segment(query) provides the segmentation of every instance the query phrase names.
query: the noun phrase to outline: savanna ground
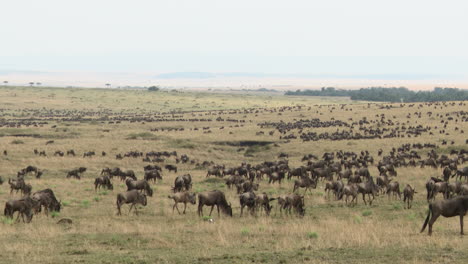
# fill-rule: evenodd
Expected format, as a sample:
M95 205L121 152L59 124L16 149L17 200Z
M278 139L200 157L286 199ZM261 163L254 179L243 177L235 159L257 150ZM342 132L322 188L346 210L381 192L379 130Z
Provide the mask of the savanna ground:
M125 184L114 177L114 191L94 191L93 183L103 167L117 167L134 170L142 179L144 163L141 158L115 159L116 154L131 151L177 151L201 162L206 160L232 167L244 162L253 164L277 160L280 152L288 153L291 168L302 165L301 159L304 154L320 155L327 151L369 151L378 162L377 150L381 147L386 155L391 148L407 143L437 143L439 153L448 153L451 148L465 147L466 135L454 130L455 126L468 131L468 124L450 123L446 130L450 135L435 133L413 138L303 142L299 139L289 141L281 140L277 131L272 137L267 133L273 129L262 129L256 124L268 121L320 118L321 120L378 119L377 114L384 114L395 122L439 126L441 120L434 115L466 110L466 106L457 104L445 107L424 106L420 109L394 104L395 108L388 110L379 108L382 104L359 103L339 98L289 97L272 94L150 92L137 90L90 89L67 89L8 87L0 89L1 121L29 119L49 122L40 127L0 128L0 151L7 150L9 155L0 157L0 175L6 180L15 177L17 171L31 164L45 170L42 179L26 178L35 191L51 187L63 204L63 210L52 218L37 214L30 224L16 223L4 218L0 224L0 263L270 263L441 263L466 263L468 259L468 239L459 235L459 218L441 218L436 222L432 238L419 232L427 212L424 183L430 176L441 176L441 169L397 168L401 190L409 182L417 191L412 210L404 210L402 201L379 196L371 206L365 206L360 198L358 205L353 208L326 196L323 183L305 197L306 215L302 218L292 215L280 215L275 201L271 216L240 216L239 201L234 189L229 190L222 179L206 177L206 170L190 164L177 164L179 170L177 174L164 171L162 181L152 185L155 195L148 199L148 205L140 208L140 216L126 214L128 206L124 206L123 216L116 216L115 195L126 190ZM214 224L196 216L196 206L189 206L187 215L172 214L172 200L168 199L175 176L190 173L194 178L193 192L217 189L224 191L233 206L234 218L213 213ZM115 116L133 117L137 115L170 118L208 118L214 121L196 122L173 121L108 123ZM258 192L266 192L272 197L292 192L293 181L270 185L264 178ZM245 140L270 141L270 145L239 148L225 143ZM66 171L82 166L89 168L82 180L65 179ZM19 197L19 193L10 195L8 182L0 186L0 202ZM75 149L78 157L53 157L53 151ZM56 225L57 220L63 217L74 220L71 226ZM283 106L303 106L282 112L268 111ZM184 128L184 131L149 131L154 128ZM48 157L35 156L32 149L46 150ZM407 113L423 112L422 118L406 118ZM84 151L96 151L97 155L91 158L82 158ZM456 141L452 147L440 146L443 139ZM252 108L259 109L250 113L232 111ZM379 175L376 166L370 166L371 175ZM319 132L337 130L333 127L312 130ZM242 123L226 121L230 118L246 122ZM211 133L204 133L203 127L210 127ZM164 164L176 164L172 157ZM435 113L431 118L424 114L429 111ZM266 135L255 135L260 129ZM107 157L101 157L101 151L107 152ZM26 137L11 136L19 134L30 135ZM45 145L48 140L54 140L53 144ZM343 109L339 104L348 104ZM224 121L215 121L220 116Z

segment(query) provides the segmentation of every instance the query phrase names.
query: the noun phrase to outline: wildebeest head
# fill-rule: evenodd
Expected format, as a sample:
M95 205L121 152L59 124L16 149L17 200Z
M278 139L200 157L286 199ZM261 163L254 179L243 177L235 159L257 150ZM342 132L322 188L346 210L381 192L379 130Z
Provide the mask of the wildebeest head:
M109 182L107 185L107 187L109 190L113 190L113 184Z
M231 203L230 203L226 205L225 209L224 209L226 214L232 217L233 215L232 210Z
M188 195L188 199L191 204L195 205L196 203L196 194L194 193L189 193Z

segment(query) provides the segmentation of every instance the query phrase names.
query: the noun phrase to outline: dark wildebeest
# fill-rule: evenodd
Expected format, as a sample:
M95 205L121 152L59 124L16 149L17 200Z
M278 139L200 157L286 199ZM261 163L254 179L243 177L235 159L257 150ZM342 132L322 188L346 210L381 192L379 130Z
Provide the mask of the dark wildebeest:
M156 165L147 165L145 166L144 167L144 171L146 171L157 170L161 172L162 170L160 166Z
M429 211L425 221L421 230L421 234L424 230L429 222L429 230L428 232L430 236L432 233L432 227L434 223L440 215L445 217L449 217L460 216L460 227L461 231L460 234L462 235L464 234L463 229L463 216L467 213L468 209L468 196L461 196L450 199L431 202L429 205Z
M442 181L444 180L432 177L426 182L426 184L425 185L427 193L427 199L428 203L431 199L434 199L434 196L433 191L435 183L440 182L444 182Z
M137 180L137 179L133 170L128 170L124 171L120 170L118 175L122 181L123 181L127 179L127 177L133 179L133 180Z
M113 186L111 182L109 177L107 176L102 176L95 178L94 184L95 186L95 191L97 191L98 187L100 190L101 186L103 186L109 190L113 190Z
M244 206L245 207L246 205L252 215L254 214L255 207L256 203L256 196L254 192L244 192L246 193L242 193L239 197L240 201L241 211L240 215L242 218Z
M35 213L37 213L41 212L41 208L44 207L45 214L48 216L48 211L53 211L60 212L61 208L61 203L57 199L54 194L54 192L50 189L44 189L33 193L32 198L37 201L38 201L38 205L35 209Z
M465 167L462 169L457 170L456 175L458 179L459 177L459 181L460 179L461 181L462 177L465 177L465 180L468 179L468 167Z
M271 211L272 207L269 203L270 202L276 199L277 198L269 198L267 194L265 193L261 193L263 194L257 194L256 197L255 203L256 209L260 210L261 211L263 209L265 211L266 215L269 215Z
M83 155L83 157L91 157L95 155L95 152L93 151L88 151L90 152L85 152Z
M73 177L77 179L81 179L82 172L83 173L88 169L84 167L79 167L81 168L74 169L68 172L66 177L68 178Z
M33 215L33 208L36 207L37 203L33 199L28 196L15 200L10 200L5 203L4 215L9 218L13 218L13 214L18 211L18 216L16 220L16 221L20 221L19 220L20 215L21 217L24 223L25 222L24 217L25 215L27 219L27 223L31 222Z
M293 192L297 191L295 190L301 188L305 188L305 194L309 188L311 193L312 191L312 189L316 189L317 185L317 180L315 179L311 179L307 176L305 177L300 178L302 179L296 180L294 182Z
M173 211L174 214L174 208L177 209L177 210L180 215L180 212L177 205L179 203L184 203L184 209L183 214L185 214L187 205L187 203L190 203L194 205L196 204L196 195L195 193L183 192L178 192L176 193L168 196L168 198L173 199L175 203L174 202Z
M70 156L75 156L76 155L74 150L68 150L66 154L67 156L72 155Z
M133 206L135 209L136 216L138 213L136 205L139 204L146 206L147 204L147 198L145 194L141 193L137 190L133 190L123 193L118 193L116 203L118 211L117 215L121 215L121 206L124 204L131 204L129 211L129 214Z
M127 187L127 191L136 190L143 191L150 197L152 197L153 193L153 191L150 186L148 182L145 180L134 180L130 178L127 178L125 182Z
M219 177L223 177L223 170L220 168L212 168L207 171L206 177L212 176Z
M272 173L268 175L269 179L269 183L276 183L274 182L278 181L280 185L281 183L281 182L285 177L286 172L282 171L278 171L280 172L272 172Z
M156 170L147 170L144 175L144 179L148 181L153 180L154 183L156 180L157 179L162 180L162 177L160 171Z
M397 195L400 200L401 200L401 194L399 186L399 183L396 181L388 184L387 187L386 192L388 196L388 199L390 199L392 192L395 199Z
M180 192L184 190L184 189L187 191L191 189L192 183L192 179L190 174L184 174L186 175L177 176L174 181L174 185L173 189L174 193Z
M227 203L224 193L218 190L213 190L215 191L209 191L198 194L198 202L199 200L198 209L198 214L199 216L203 216L203 207L204 205L211 206L211 210L209 216L211 216L213 210L215 205L216 205L218 212L218 216L220 216L220 207L223 212L224 213L230 216L232 216L232 209L231 205Z
M246 181L244 182L236 185L237 189L237 193L239 194L247 192L250 192L257 191L259 187L259 185L258 183L254 183L250 181Z
M408 184L407 184L403 191L403 195L404 197L403 201L405 205L405 208L409 209L412 207L412 203L413 199L415 193L417 193L414 188L413 188Z
M366 193L368 195L368 199L369 205L372 205L372 202L375 198L376 195L378 195L378 186L374 183L373 178L371 175L366 183L360 183L357 185L358 189L358 193L361 193L365 204L366 206L367 204L365 197ZM371 194L372 196L372 201L371 199Z
M173 165L166 165L165 168L167 170L170 172L173 171L176 173L177 173L177 166Z

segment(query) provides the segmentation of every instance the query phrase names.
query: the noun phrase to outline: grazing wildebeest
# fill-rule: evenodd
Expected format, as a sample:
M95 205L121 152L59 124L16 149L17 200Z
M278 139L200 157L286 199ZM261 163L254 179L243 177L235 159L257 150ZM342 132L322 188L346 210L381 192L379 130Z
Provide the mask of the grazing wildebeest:
M165 165L165 169L169 171L169 172L174 171L176 174L177 172L177 166L173 165Z
M8 182L10 186L10 195L12 194L14 190L15 190L17 194L18 192L19 191L23 192L23 190L25 183L23 179L24 178L13 179L9 178Z
M192 183L192 179L190 174L184 174L186 175L181 175L176 177L174 183L174 187L172 188L174 192L174 193L183 191L184 189L187 191L191 189Z
M307 176L305 177L300 178L302 179L296 180L294 182L293 192L297 191L295 190L301 188L305 188L305 194L309 188L311 193L312 191L312 189L316 189L317 185L317 180L315 179L311 179Z
M244 192L246 193L242 193L239 197L240 201L241 211L240 215L242 218L244 206L245 207L246 205L252 215L254 214L255 207L256 203L256 196L254 192Z
M105 176L100 176L96 178L95 179L94 183L95 187L95 191L97 191L98 187L100 190L101 186L103 186L109 190L113 190L113 186L111 182L109 177L107 175Z
M19 171L17 176L20 177L22 177L31 172L34 172L36 178L41 178L39 177L43 174L41 173L38 177L38 175L40 171L37 167L29 165L30 166L28 166L24 168Z
M173 211L174 214L174 208L177 209L178 213L180 214L180 212L177 205L179 203L184 203L184 209L183 214L185 214L187 205L187 203L190 203L194 205L196 204L196 194L194 193L190 193L186 191L187 192L178 192L172 195L169 195L168 198L173 199L175 203L174 202Z
M237 175L231 175L225 180L226 184L230 190L233 184L237 186L238 184L242 184L246 179L241 176Z
M157 170L161 172L162 170L162 168L160 166L156 165L148 165L144 166L144 171L146 171Z
M119 170L118 175L122 181L126 180L128 178L126 177L133 179L133 180L137 180L137 179L133 170L127 170L125 171Z
M365 197L366 193L368 195L368 199L369 205L372 205L372 202L375 198L376 195L378 195L378 186L374 183L373 178L371 175L366 183L360 183L357 185L358 189L358 193L361 193L365 204L366 206L367 204ZM371 199L371 194L372 196L372 201Z
M407 184L403 191L403 195L404 197L403 201L405 205L405 208L409 209L412 207L412 203L413 199L415 193L417 193L414 188L413 188L408 184Z
M153 191L150 186L148 182L145 180L134 180L130 178L127 178L125 182L127 187L127 191L136 190L143 191L150 197L152 197L153 193Z
M395 199L398 194L398 198L401 199L401 194L399 186L399 183L396 181L388 184L387 187L386 192L388 196L388 199L390 199L392 192Z
M432 227L434 223L440 215L445 217L449 217L460 216L460 230L461 228L460 234L462 235L464 234L463 229L463 216L467 213L468 209L468 196L461 196L450 199L431 202L429 205L429 211L425 221L421 230L421 234L425 229L428 223L429 225L429 232L428 230L429 235L432 235Z
M255 205L257 210L258 208L261 212L262 208L265 211L266 215L269 215L271 211L272 207L269 203L270 202L274 200L276 200L276 198L269 198L267 194L265 193L261 193L263 194L257 194L256 196Z
M304 196L301 196L297 194L291 194L278 198L278 201L281 206L280 210L282 209L286 210L287 213L291 214L291 210L293 207L298 215L304 216L305 214L304 201Z
M468 167L464 167L463 169L457 170L456 175L458 179L459 177L459 180L461 180L463 176L464 178L465 176L465 180L468 179Z
M33 215L33 208L36 207L36 201L35 201L28 196L27 196L20 199L14 200L10 200L5 203L4 215L9 218L13 218L13 214L18 211L18 216L16 220L16 221L20 221L19 220L20 215L21 217L24 223L25 222L24 217L25 215L27 220L27 223L31 222Z
M207 173L206 177L212 176L219 177L223 177L223 170L220 168L212 168L208 170Z
M224 193L218 190L212 190L214 191L210 191L199 193L198 196L198 202L199 200L198 209L198 214L199 216L203 216L203 207L204 205L211 206L211 210L209 216L211 216L213 210L215 205L216 205L218 212L218 218L220 215L220 207L223 212L224 213L230 216L232 216L232 209L231 205L227 203Z
M61 203L57 199L54 194L54 192L50 189L46 189L35 192L31 197L39 203L37 207L35 209L35 213L37 213L41 212L41 208L44 207L45 213L48 217L48 211L53 211L60 212L61 208Z
M75 156L76 155L74 150L68 150L66 154L67 156L72 155L70 156Z
M88 151L90 152L85 152L83 155L83 157L91 157L95 155L95 152L93 151Z
M148 181L153 180L154 183L156 180L157 179L162 180L162 177L160 171L156 170L148 170L146 171L145 172L144 179Z
M146 206L147 204L147 198L145 194L141 193L137 190L133 190L123 193L118 193L116 203L118 211L117 215L121 215L121 206L124 204L131 204L128 214L131 210L134 206L136 215L138 215L138 213L136 205L139 204Z

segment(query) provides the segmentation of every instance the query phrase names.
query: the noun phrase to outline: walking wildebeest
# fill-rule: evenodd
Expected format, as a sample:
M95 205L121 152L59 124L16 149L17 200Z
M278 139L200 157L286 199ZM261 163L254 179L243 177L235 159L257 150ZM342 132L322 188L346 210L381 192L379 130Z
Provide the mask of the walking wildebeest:
M287 213L291 214L291 210L293 207L298 215L303 216L305 215L304 201L304 197L294 193L281 197L278 198L278 201L281 205L280 210L282 209L286 210ZM280 203L280 199L282 200Z
M212 190L214 191L210 191L199 193L198 196L198 214L199 216L203 216L203 207L204 205L211 206L211 210L209 216L211 216L213 210L215 205L216 205L218 212L218 218L220 215L220 207L223 212L224 213L230 216L232 216L232 210L231 205L227 203L224 193L218 190Z
M261 211L263 209L265 211L266 215L269 215L271 211L272 207L269 203L270 202L274 200L276 200L276 198L269 198L267 194L265 193L261 193L263 194L257 194L256 197L255 203L256 209L260 210Z
M388 196L388 199L390 199L392 192L395 199L397 195L400 200L401 200L401 194L399 186L399 184L396 180L395 182L390 182L387 186L386 192Z
M77 179L81 179L82 172L83 173L88 169L84 167L79 167L81 168L74 169L68 172L66 177L68 178L73 177Z
M435 222L440 215L445 217L449 217L460 216L460 230L461 228L460 234L462 235L464 234L463 229L463 216L467 213L468 209L468 196L460 196L451 199L432 202L429 205L429 211L425 221L421 230L421 234L425 229L428 223L429 225L429 229L428 234L432 236L432 227Z
M148 182L145 180L134 180L130 178L127 178L125 182L127 187L127 191L136 190L143 191L150 197L152 197L153 193L153 191L150 186Z
M347 206L349 196L352 196L352 199L350 203L351 204L352 204L354 200L354 205L357 204L358 198L357 199L358 193L358 188L357 184L353 183L346 185L343 189L343 193L346 197L345 199L345 203Z
M196 194L194 193L190 193L186 191L187 192L178 192L172 195L169 195L168 198L173 199L175 203L174 202L173 209L173 214L174 212L174 208L177 209L177 210L180 215L180 212L177 205L179 203L184 203L184 209L183 214L185 214L187 205L187 203L190 203L194 205L196 204Z
M317 180L315 179L311 179L308 176L302 177L298 180L295 180L294 183L293 192L297 191L295 190L301 188L305 188L305 192L303 193L306 193L309 188L310 190L310 192L317 187Z
M405 208L409 209L412 207L412 203L413 199L415 193L417 193L414 188L413 188L408 184L407 184L403 191L403 197L404 197L403 201L405 204Z
M116 203L118 211L117 215L121 215L121 206L124 204L131 204L128 214L131 210L134 206L136 215L138 215L138 213L136 205L139 204L146 206L147 204L147 198L145 194L141 193L137 190L133 190L123 193L118 193Z
M373 178L371 175L366 183L360 183L357 185L358 189L358 193L361 193L365 204L366 206L367 204L365 197L366 193L368 195L368 199L369 205L372 205L372 202L375 198L376 195L378 195L378 186L374 184ZM372 200L371 200L370 196L372 195Z

